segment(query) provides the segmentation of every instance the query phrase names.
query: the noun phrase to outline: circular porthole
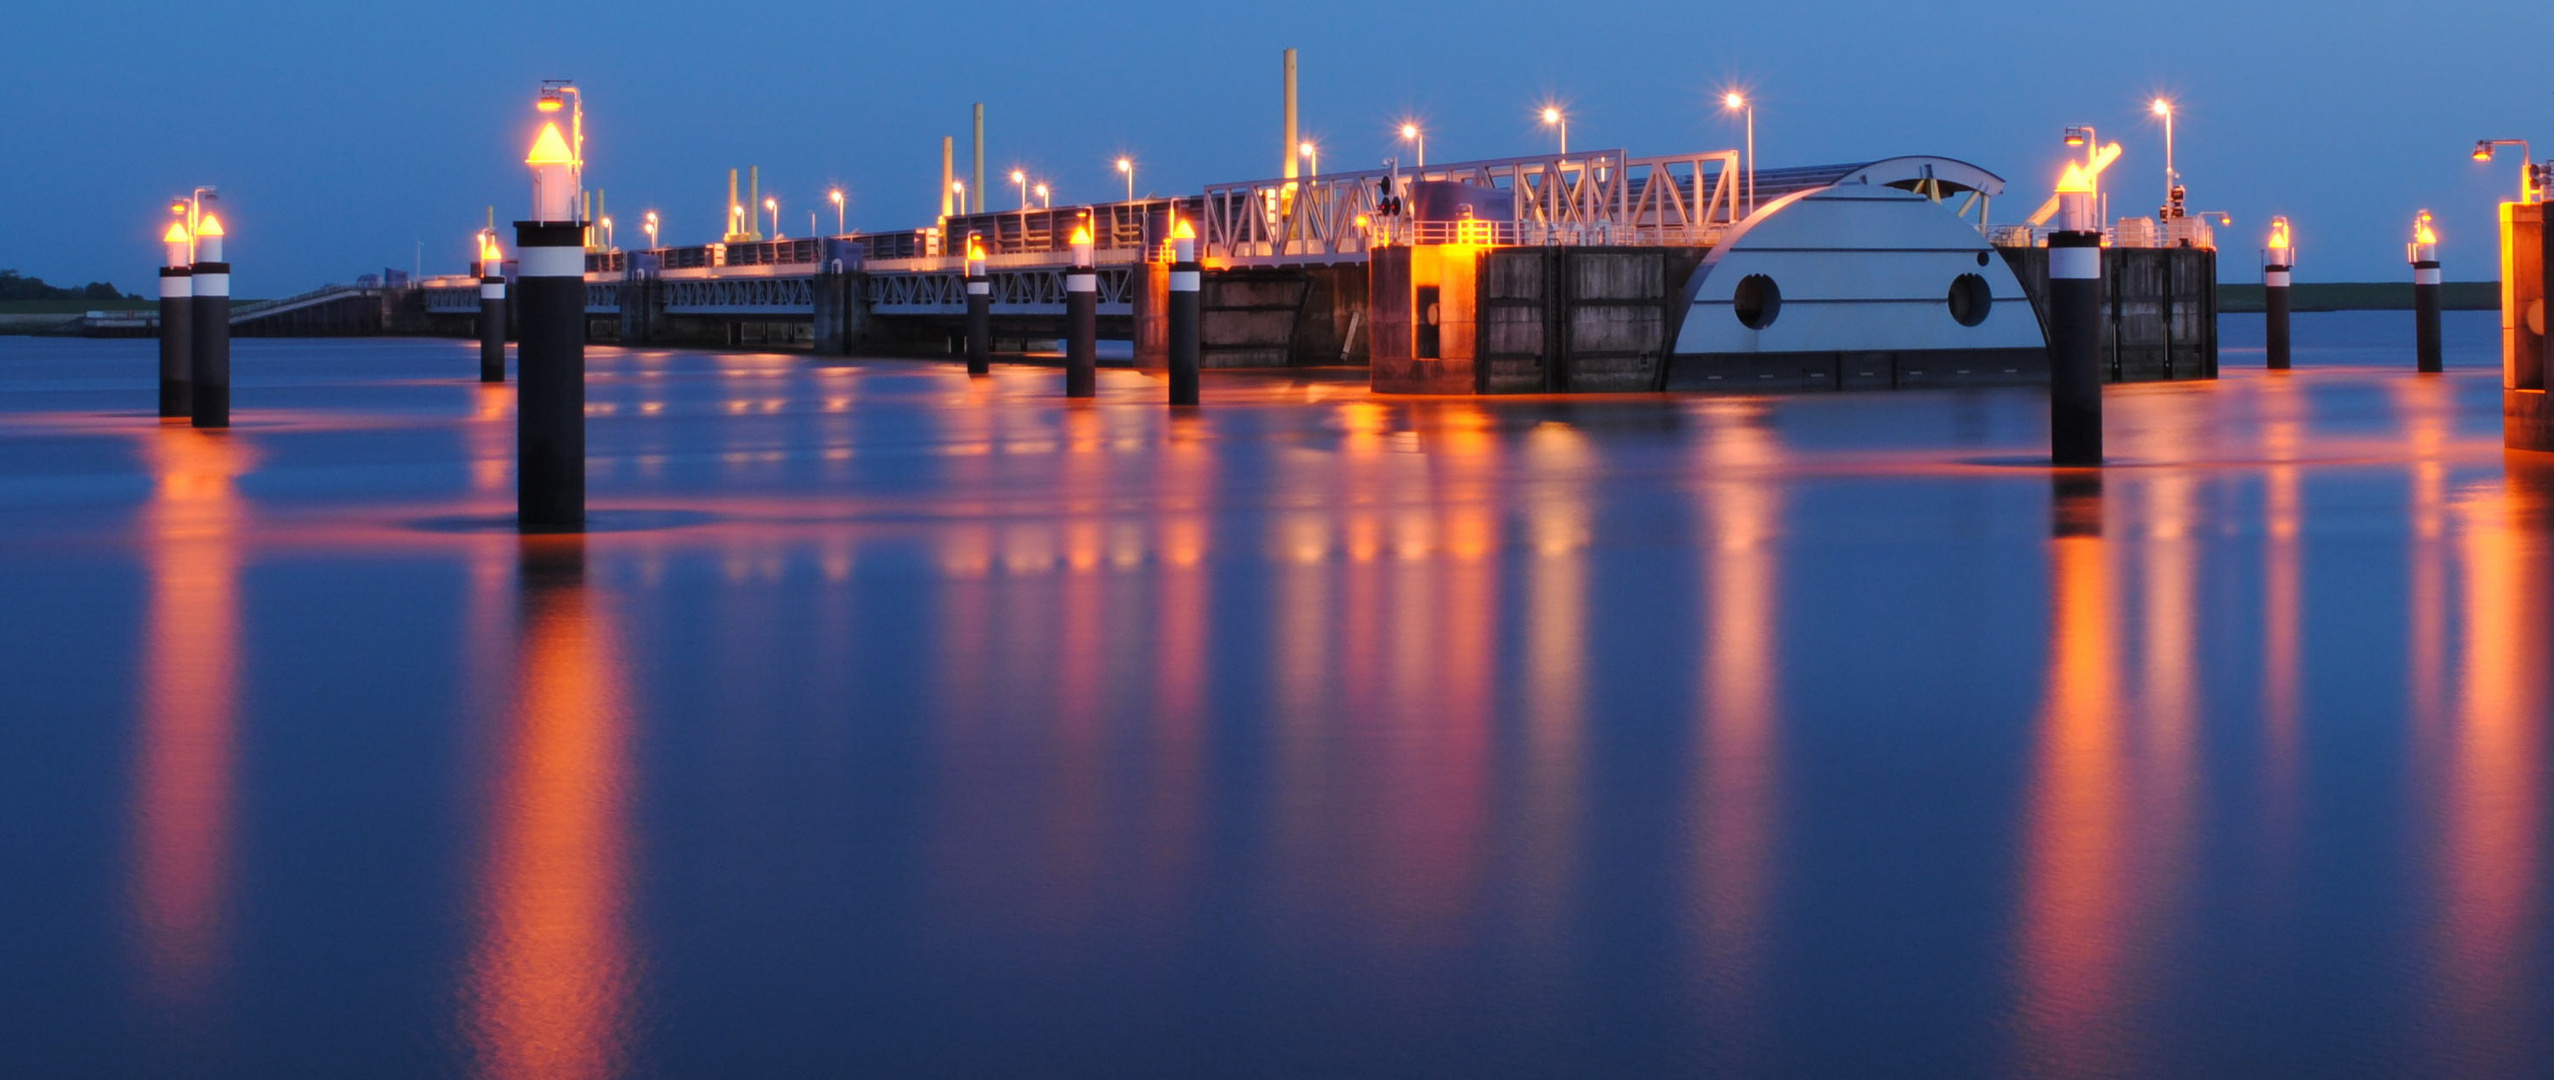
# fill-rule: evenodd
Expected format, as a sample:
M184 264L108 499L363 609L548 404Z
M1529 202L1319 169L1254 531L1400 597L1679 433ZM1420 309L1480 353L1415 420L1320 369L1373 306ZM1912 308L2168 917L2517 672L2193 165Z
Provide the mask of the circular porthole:
M1974 327L1985 321L1991 311L1993 299L1988 283L1982 276L1975 274L1961 274L1952 282L1947 299L1951 316L1962 326Z
M1733 308L1738 320L1748 328L1760 330L1772 324L1779 315L1782 300L1779 288L1770 277L1760 274L1751 274L1743 278L1736 287L1733 297Z
M1976 253L1976 262L1978 266L1983 267L1989 265L1990 256L1987 252L1981 251Z

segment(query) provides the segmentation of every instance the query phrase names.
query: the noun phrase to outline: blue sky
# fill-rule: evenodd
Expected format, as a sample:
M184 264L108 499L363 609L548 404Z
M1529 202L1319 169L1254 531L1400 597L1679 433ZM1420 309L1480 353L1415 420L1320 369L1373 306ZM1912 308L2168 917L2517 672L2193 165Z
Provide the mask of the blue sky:
M2494 277L2493 204L2516 189L2516 163L2475 164L2466 156L2476 137L2532 137L2554 146L2554 27L2540 1L2465 0L2420 12L2405 3L1912 4L1838 0L1812 5L1474 3L1470 5L1097 3L498 4L16 3L0 21L0 264L58 281L110 280L137 292L147 284L164 199L197 184L218 184L228 201L239 296L279 295L411 261L421 240L428 271L457 269L486 205L520 216L529 100L541 77L574 77L589 95L589 179L625 223L650 207L666 216L669 240L699 242L717 229L727 167L759 165L793 235L832 183L851 191L855 228L913 227L934 213L940 135L965 136L969 103L987 103L989 173L1019 165L1056 183L1059 202L1112 197L1118 152L1141 161L1140 187L1167 193L1276 171L1279 50L1300 49L1305 132L1324 143L1324 168L1364 167L1393 152L1391 125L1410 114L1429 127L1431 161L1504 156L1549 146L1531 113L1548 97L1571 111L1573 145L1658 153L1735 145L1716 93L1741 84L1759 100L1758 149L1768 167L1930 152L1976 161L2012 181L1998 218L2025 216L2055 178L2063 125L2090 122L2127 147L2110 180L2115 214L2150 208L2161 197L2161 140L2143 105L2159 92L2181 101L2178 156L2196 208L2234 213L2225 279L2247 280L2269 214L2296 219L2306 280L2394 279L2413 212L2435 211L2452 280Z

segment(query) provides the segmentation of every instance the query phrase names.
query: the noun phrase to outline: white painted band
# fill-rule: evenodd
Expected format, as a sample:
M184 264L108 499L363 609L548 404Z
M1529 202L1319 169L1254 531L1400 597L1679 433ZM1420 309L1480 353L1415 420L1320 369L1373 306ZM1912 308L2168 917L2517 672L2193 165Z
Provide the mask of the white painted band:
M2291 272L2283 270L2270 270L2265 272L2265 285L2274 288L2287 288L2291 286Z
M583 277L585 270L585 253L581 247L529 247L519 250L517 277Z
M215 273L199 272L191 276L193 296L228 298L230 290L230 275L226 273Z
M484 299L502 300L505 295L505 285L500 282L483 282L480 288L480 296Z
M1096 275L1077 272L1066 275L1066 292L1071 293L1092 293L1096 291Z
M2098 280L2101 275L2101 249L2097 247L2051 247L2050 252L2050 277L2054 279L2075 280Z
M1170 273L1169 286L1170 291L1187 292L1198 292L1201 286L1201 274L1197 271L1175 271Z
M187 298L193 295L191 275L159 278L159 295L163 298Z
M2420 285L2437 285L2442 283L2442 269L2434 267L2415 269L2415 284Z
M990 281L979 281L967 282L967 293L972 296L990 296Z

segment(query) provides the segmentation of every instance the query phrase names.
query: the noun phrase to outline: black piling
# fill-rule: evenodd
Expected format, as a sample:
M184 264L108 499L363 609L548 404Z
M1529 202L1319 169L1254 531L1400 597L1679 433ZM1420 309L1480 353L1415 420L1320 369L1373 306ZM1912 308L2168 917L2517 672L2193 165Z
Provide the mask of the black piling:
M2271 370L2287 370L2291 368L2291 338L2290 333L2292 256L2285 245L2271 248L2264 265L2266 366Z
M1196 258L1194 238L1184 221L1174 229L1174 258L1169 277L1167 311L1169 405L1192 406L1200 404L1200 308L1201 268Z
M1092 238L1086 225L1072 236L1072 265L1066 277L1067 322L1066 363L1066 393L1069 398L1094 398L1096 390L1097 279Z
M160 269L159 314L159 416L164 419L188 419L192 417L191 371L192 279L189 265L174 265Z
M218 260L197 262L192 266L189 330L189 405L194 428L228 428L230 421L230 264Z
M585 303L583 224L572 222L516 222L518 270L509 300L517 306L518 450L518 504L520 528L528 532L578 531L585 517L584 335Z
M971 233L968 242L965 275L966 297L966 350L967 370L970 375L988 375L991 346L990 281L979 233Z
M480 348L480 380L484 383L502 383L506 381L506 360L507 290L501 262L491 260L483 262L480 281L480 305L479 326Z
M2417 370L2423 373L2443 372L2441 329L2441 267L2436 258L2434 243L2416 245L2425 257L2413 260Z
M2103 462L2100 342L2101 234L2096 231L2062 231L2051 234L2049 241L2049 307L2048 340L2052 461L2060 466L2092 466Z

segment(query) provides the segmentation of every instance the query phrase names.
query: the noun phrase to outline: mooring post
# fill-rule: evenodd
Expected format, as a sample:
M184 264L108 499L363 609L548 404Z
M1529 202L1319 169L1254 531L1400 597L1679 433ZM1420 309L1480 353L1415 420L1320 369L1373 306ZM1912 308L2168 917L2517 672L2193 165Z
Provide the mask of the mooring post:
M192 238L183 222L173 222L164 236L166 258L159 277L159 416L164 419L186 419L192 416L191 375Z
M480 266L480 378L483 383L502 383L506 381L505 342L506 338L506 290L501 251L493 235L483 237Z
M2264 260L2266 364L2269 370L2286 370L2291 368L2291 349L2290 326L2291 300L2290 290L2294 256L2288 220L2284 217L2275 217L2272 222L2272 232Z
M1200 404L1200 305L1201 269L1197 259L1194 228L1183 218L1175 218L1173 229L1173 262L1169 274L1167 312L1167 347L1170 406L1192 406Z
M229 426L230 400L230 266L224 259L225 230L216 215L206 214L197 222L191 278L190 359L190 411L194 428L225 428Z
M577 159L553 122L544 126L527 160L534 174L532 220L516 222L518 265L512 300L518 311L518 523L524 531L577 531L585 520L584 331L584 222L578 220Z
M1069 398L1095 397L1096 381L1097 284L1093 238L1086 215L1071 236L1072 266L1066 277L1066 290L1068 333L1066 352L1066 393Z
M991 349L990 281L980 232L970 232L967 242L965 280L967 298L966 323L966 349L967 371L971 376L988 375Z
M2100 289L2103 258L2097 196L2092 178L2079 166L2070 164L2059 188L2062 211L2062 228L2049 236L2049 311L2048 340L2052 461L2059 466L2089 466L2103 463L2100 351Z
M2407 245L2407 257L2413 268L2416 332L2417 371L2425 373L2443 372L2440 314L2442 274L2437 252L2437 243L2430 213L2423 209L2415 219L2414 241Z

